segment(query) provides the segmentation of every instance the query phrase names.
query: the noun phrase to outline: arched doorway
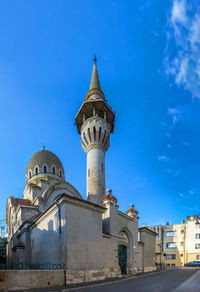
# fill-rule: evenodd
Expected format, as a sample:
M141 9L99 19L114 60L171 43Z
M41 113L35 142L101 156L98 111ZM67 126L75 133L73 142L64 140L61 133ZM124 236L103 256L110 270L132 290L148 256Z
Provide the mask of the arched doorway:
M122 230L119 234L118 251L118 262L121 272L121 274L127 274L127 250L128 242L128 238L125 232L123 231Z

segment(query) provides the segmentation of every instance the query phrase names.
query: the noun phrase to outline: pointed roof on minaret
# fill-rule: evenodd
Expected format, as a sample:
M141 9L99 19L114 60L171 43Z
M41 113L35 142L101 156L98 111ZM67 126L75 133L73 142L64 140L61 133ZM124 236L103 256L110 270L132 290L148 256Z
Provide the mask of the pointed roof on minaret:
M93 66L91 79L89 91L87 93L84 101L83 102L76 115L75 120L79 134L81 134L82 130L82 126L85 121L90 117L94 115L100 118L106 119L107 123L109 123L110 127L110 131L112 132L114 131L114 127L115 113L109 105L105 99L104 94L101 89L97 67L97 62L96 55L93 60Z
M97 95L98 93L99 97L99 98L103 98L103 99L105 98L103 92L101 90L100 82L98 73L97 64L97 59L95 55L94 54L93 65L92 74L90 84L89 90L86 96L87 101L91 96L96 94Z
M90 89L89 87L90 91L92 89L101 89L100 84L98 73L97 64L96 65L97 61L97 60L96 56L94 56L93 63L93 67L91 79L90 84Z

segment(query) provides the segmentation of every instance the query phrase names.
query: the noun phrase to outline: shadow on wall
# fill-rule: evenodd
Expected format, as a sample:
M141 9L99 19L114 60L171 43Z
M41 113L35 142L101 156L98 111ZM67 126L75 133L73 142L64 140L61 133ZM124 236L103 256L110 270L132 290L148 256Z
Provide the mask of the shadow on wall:
M53 217L47 222L44 221L39 224L40 228L33 225L29 227L27 231L20 236L17 240L16 248L13 249L13 268L24 269L65 269L65 259L67 239L66 224L64 225L58 209Z

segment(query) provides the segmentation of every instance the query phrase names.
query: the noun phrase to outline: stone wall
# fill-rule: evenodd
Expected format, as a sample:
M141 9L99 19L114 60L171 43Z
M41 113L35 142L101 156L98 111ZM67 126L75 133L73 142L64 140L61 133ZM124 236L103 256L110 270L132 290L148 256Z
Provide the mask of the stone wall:
M156 237L155 239L156 233L145 227L141 227L143 228L139 228L140 233L140 237L141 243L142 241L144 245L143 246L143 267L148 269L155 267L155 243Z
M119 270L114 268L105 268L101 270L92 270L84 271L86 270L80 271L81 270L77 271L71 270L67 271L66 276L66 284L77 284L87 282L91 282L103 280L107 279L116 278L119 276Z
M105 268L101 270L69 270L65 272L64 270L20 270L4 271L0 271L0 291L6 291L27 289L36 288L41 288L59 286L63 286L71 284L77 284L87 282L91 282L103 280L108 279L115 278L119 276L119 270L114 268Z
M151 267L144 267L144 273L153 272L153 271L157 271L157 267L149 266Z
M65 284L65 271L63 270L19 270L17 271L14 270L10 271L0 271L0 291L20 290L24 289L39 288L49 287L60 286L64 286Z

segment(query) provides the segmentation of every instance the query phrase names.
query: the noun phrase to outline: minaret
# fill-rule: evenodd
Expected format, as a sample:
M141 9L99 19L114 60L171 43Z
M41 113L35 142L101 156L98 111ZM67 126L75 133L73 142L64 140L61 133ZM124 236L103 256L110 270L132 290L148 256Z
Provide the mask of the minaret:
M82 104L75 118L75 120L79 134L81 134L81 139L82 147L87 155L87 170L86 174L87 180L86 182L87 186L87 200L97 204L102 204L103 198L105 195L105 153L109 147L110 141L110 133L112 133L114 128L114 122L115 114L109 106L106 101L103 93L101 89L100 84L97 67L96 61L96 57L94 57L94 61L91 80L90 87L85 99Z

